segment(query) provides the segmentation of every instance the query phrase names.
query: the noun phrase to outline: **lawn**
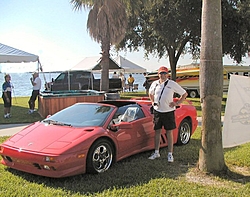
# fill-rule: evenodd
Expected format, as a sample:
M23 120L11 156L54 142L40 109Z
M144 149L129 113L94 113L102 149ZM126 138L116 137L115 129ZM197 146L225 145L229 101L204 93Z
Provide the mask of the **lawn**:
M111 197L122 196L120 197L155 196L161 197L170 196L227 196L249 196L250 192L250 143L233 148L224 149L224 156L226 164L228 167L228 172L219 176L215 176L211 174L206 174L199 171L197 167L197 162L199 157L199 153L201 133L201 129L199 126L191 139L190 143L185 146L175 146L174 149L175 162L170 165L167 161L167 148L161 149L161 158L152 161L147 159L151 152L145 152L132 156L114 164L107 172L96 175L85 174L61 179L48 178L17 171L0 165L0 196L12 196L25 197L29 196L44 197L52 197L71 196L76 197L80 196ZM12 119L6 120L0 117L0 123L13 123L30 122L40 120L39 114L35 114L31 115L27 114L28 108L28 97L18 97L16 103L13 99ZM121 94L121 98L127 98L133 96L145 96L142 94L138 93ZM199 112L199 99L191 99ZM9 137L0 137L0 143L6 139Z
M0 99L0 124L4 124L21 123L31 123L36 121L41 120L41 119L40 115L36 112L33 114L28 114L28 110L29 108L28 103L29 97L14 97L13 99L12 97L12 102L11 113L12 117L8 119L5 119L3 116L3 101L4 100ZM38 107L38 103L36 100L36 108Z
M0 195L5 197L12 196L24 197L31 196L41 197L70 196L79 197L77 196L114 197L119 196L123 197L154 196L162 197L169 196L239 196L249 196L250 190L250 143L235 148L225 149L225 160L227 165L230 169L226 175L216 176L205 174L197 170L196 166L199 155L198 155L200 143L200 128L198 128L192 138L189 144L185 146L175 146L175 161L172 165L167 162L167 148L161 149L161 158L152 161L147 159L151 152L146 152L132 156L119 162L114 164L111 169L104 173L96 175L88 174L59 179L42 177L10 169L0 164L0 172L1 176L0 183ZM0 142L2 142L8 137L1 137Z

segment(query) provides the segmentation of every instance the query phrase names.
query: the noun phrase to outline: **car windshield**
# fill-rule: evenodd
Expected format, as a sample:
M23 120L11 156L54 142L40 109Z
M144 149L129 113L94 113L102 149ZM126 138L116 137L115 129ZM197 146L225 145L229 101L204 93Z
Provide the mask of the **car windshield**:
M83 127L90 126L101 126L103 125L114 108L110 106L99 104L89 104L79 103L60 111L46 119L42 122L49 124L55 124L63 126Z

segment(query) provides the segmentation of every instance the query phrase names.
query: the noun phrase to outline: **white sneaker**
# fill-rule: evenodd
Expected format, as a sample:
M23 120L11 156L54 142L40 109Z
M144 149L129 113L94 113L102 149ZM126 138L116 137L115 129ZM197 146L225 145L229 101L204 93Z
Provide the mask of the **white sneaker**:
M160 154L158 153L154 153L156 152L152 153L152 155L147 159L153 160L160 157Z
M168 154L168 162L172 162L170 163L174 162L174 159L172 154Z
M28 114L30 114L35 113L33 112L35 111L30 109L28 112Z

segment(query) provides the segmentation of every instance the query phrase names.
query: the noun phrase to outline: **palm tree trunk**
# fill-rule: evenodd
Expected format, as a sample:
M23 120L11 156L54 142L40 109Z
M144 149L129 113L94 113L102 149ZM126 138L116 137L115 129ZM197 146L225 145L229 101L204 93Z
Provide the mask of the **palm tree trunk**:
M202 111L202 126L201 131L202 133L201 146L199 154L199 170L217 174L225 170L226 166L224 160L222 141L221 114L221 104L223 92L223 74L222 51L222 33L221 4L221 0L203 0L202 17L201 51L200 74L201 101Z
M101 45L102 51L102 58L101 65L102 69L101 72L100 89L102 91L108 92L109 90L109 63L110 53L109 55L110 47L110 40L107 38L102 41L102 47Z

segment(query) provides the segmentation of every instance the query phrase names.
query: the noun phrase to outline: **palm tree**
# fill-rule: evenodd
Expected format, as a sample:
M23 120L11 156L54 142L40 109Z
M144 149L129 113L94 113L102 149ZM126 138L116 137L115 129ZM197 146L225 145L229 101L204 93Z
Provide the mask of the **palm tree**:
M101 73L101 77L100 90L105 91L109 91L109 65L110 49L111 45L114 45L118 43L124 38L128 21L127 19L126 8L123 0L72 0L70 2L75 10L80 10L83 8L89 10L89 13L87 23L87 29L89 33L93 40L101 44L101 55L102 53L101 62L102 69Z
M201 96L200 96L202 108L202 138L199 159L199 168L200 170L212 173L220 173L227 169L224 161L224 157L222 143L221 116L221 104L223 92L223 74L222 51L222 33L221 10L221 0L203 0L202 15L202 30L201 39L200 78Z

